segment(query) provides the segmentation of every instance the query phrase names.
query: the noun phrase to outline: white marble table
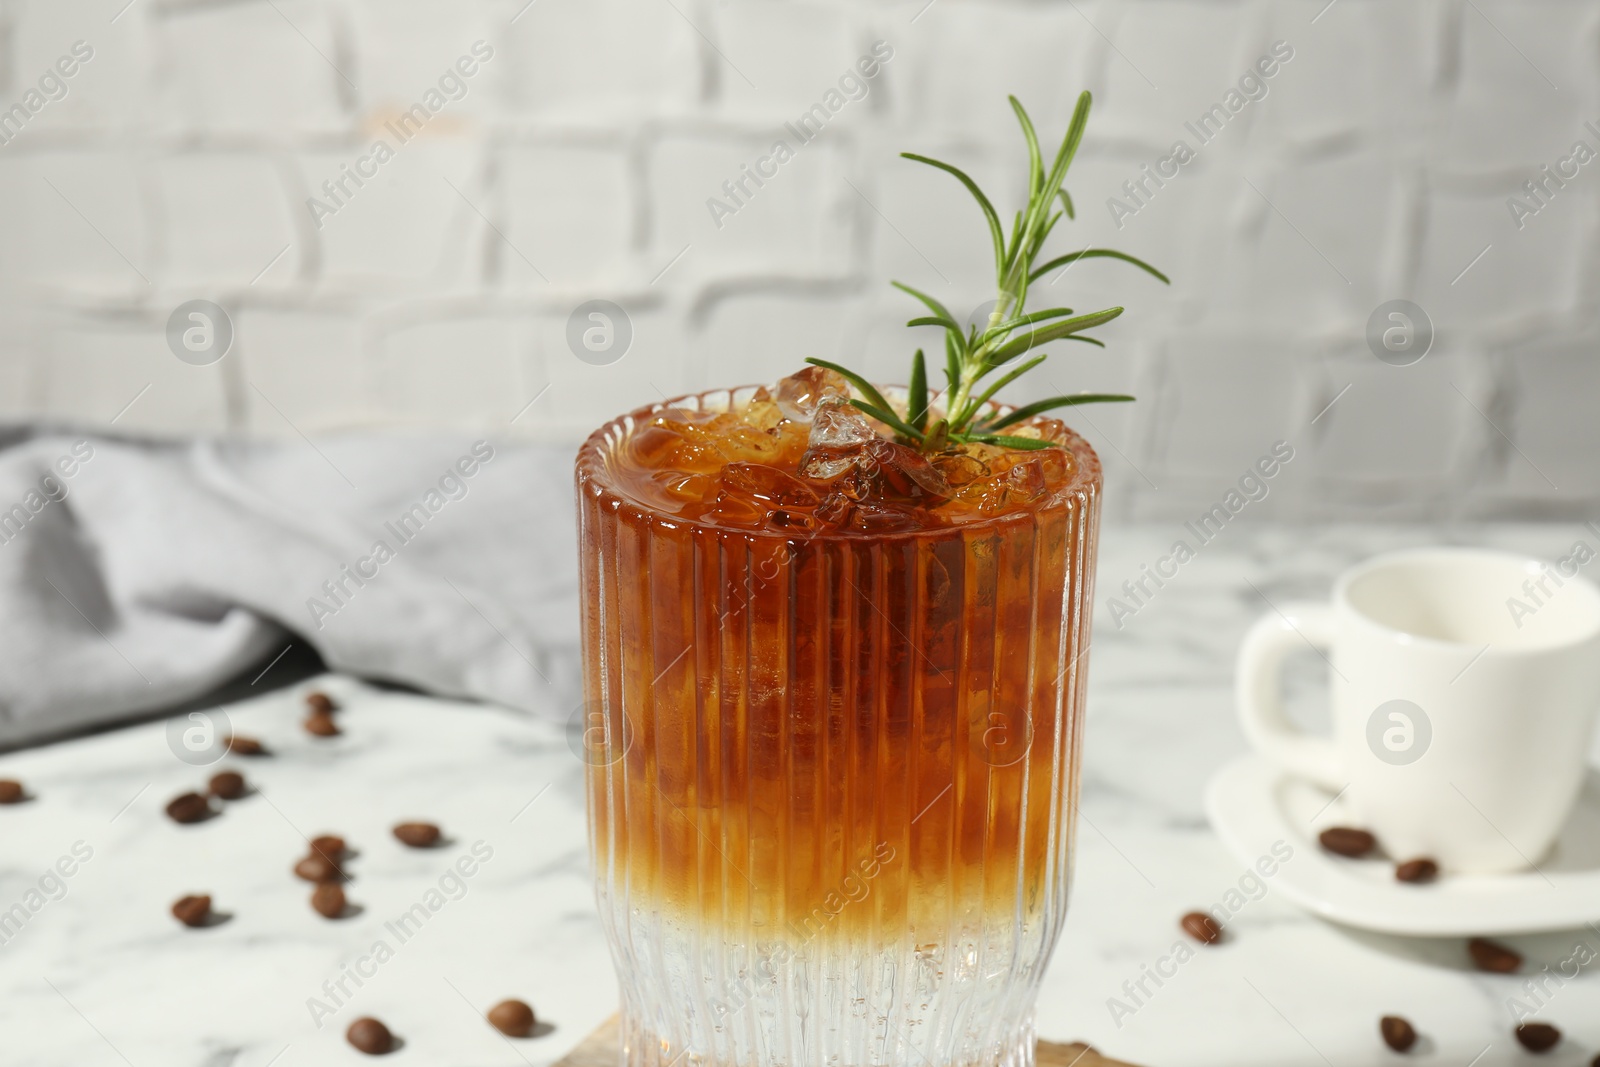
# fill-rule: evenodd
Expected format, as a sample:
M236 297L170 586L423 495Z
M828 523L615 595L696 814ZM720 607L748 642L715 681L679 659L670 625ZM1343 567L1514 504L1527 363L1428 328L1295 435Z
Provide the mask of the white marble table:
M25 779L38 799L0 810L0 913L21 901L60 857L93 852L0 948L0 1064L90 1067L291 1067L368 1062L343 1043L343 1028L359 1014L382 1017L406 1043L386 1064L545 1065L562 1055L615 1008L615 983L594 913L585 866L581 769L559 727L499 711L374 690L350 679L328 678L322 684L345 704L343 737L317 741L298 727L300 685L229 708L235 729L268 742L273 758L234 761L260 789L205 824L178 827L161 814L169 797L202 784L209 772L175 760L160 722L0 756L0 776ZM1107 1002L1175 942L1178 915L1216 900L1243 872L1206 827L1200 799L1209 774L1245 747L1231 713L1231 660L1239 636L1270 599L1319 594L1340 568L1377 550L1443 540L1497 544L1557 557L1583 532L1576 525L1462 530L1286 528L1238 523L1210 545L1120 630L1110 626L1104 598L1171 546L1177 525L1107 530L1103 540L1100 609L1092 663L1083 818L1073 908L1039 1002L1042 1036L1089 1040L1106 1052L1153 1067L1404 1063L1377 1041L1377 1019L1386 1012L1407 1015L1426 1037L1410 1061L1449 1065L1588 1064L1600 1047L1600 975L1586 973L1557 992L1542 1016L1567 1032L1564 1045L1536 1062L1511 1042L1508 1001L1524 980L1469 971L1460 943L1362 935L1309 918L1270 894L1237 917L1229 944L1203 952L1118 1026ZM309 833L342 832L361 850L348 893L362 913L331 923L308 908L308 887L288 872ZM493 855L403 943L388 924L421 901L449 866L479 843ZM481 1021L481 1011L507 995L526 998L555 1029L543 1037L509 1044ZM232 919L207 930L182 929L166 911L176 896L205 890ZM408 817L440 822L454 842L433 852L403 850L387 831ZM1512 939L1534 968L1566 957L1584 932ZM335 1005L326 990L382 940L394 951L387 958ZM1308 695L1321 684L1311 661L1290 674ZM314 996L336 1010L319 1030L307 1001Z

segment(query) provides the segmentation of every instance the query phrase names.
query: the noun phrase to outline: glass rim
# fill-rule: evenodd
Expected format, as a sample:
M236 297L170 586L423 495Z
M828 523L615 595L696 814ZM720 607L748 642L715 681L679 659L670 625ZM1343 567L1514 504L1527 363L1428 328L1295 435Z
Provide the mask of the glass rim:
M1085 439L1067 424L1038 415L1021 424L1034 425L1047 421L1059 422L1065 431L1065 439L1055 443L1074 457L1075 468L1071 477L1055 491L1014 511L970 521L910 529L872 531L826 528L810 531L751 529L673 514L643 503L623 491L609 475L606 459L647 419L668 408L692 402L696 410L709 410L703 405L708 398L722 398L722 410L729 410L766 386L745 385L684 394L648 404L612 418L588 435L575 457L575 475L578 492L593 491L613 505L653 522L722 535L732 535L772 542L882 542L960 537L969 532L984 532L1031 520L1037 514L1086 493L1096 494L1103 485L1103 470L1097 453ZM991 400L986 407L1000 415L1016 410L1014 406ZM889 398L904 398L905 386L879 387Z

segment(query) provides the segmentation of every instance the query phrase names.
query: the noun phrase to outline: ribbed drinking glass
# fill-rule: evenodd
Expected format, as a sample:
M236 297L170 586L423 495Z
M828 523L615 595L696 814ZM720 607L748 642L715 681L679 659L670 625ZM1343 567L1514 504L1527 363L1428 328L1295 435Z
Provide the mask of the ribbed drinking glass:
M586 701L582 714L591 847L600 913L620 979L627 1067L711 1064L732 1067L1030 1067L1035 994L1063 923L1072 863L1101 473L1094 451L1074 434L1064 442L1071 473L1064 486L1013 513L944 526L880 533L823 529L786 534L725 528L643 507L626 493L626 442L661 406L622 416L592 435L577 458ZM672 402L679 407L736 408L749 393L721 391Z

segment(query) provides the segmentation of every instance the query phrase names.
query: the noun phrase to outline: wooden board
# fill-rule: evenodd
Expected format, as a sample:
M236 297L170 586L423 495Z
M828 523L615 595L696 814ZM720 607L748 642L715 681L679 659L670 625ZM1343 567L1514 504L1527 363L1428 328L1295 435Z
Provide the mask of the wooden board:
M619 1017L613 1015L553 1067L616 1067L621 1038ZM1080 1043L1063 1044L1039 1041L1036 1047L1037 1067L1134 1067L1129 1064L1101 1056L1087 1045Z
M1130 1064L1103 1056L1089 1046L1079 1042L1061 1044L1041 1040L1036 1043L1036 1062L1039 1067L1135 1067Z

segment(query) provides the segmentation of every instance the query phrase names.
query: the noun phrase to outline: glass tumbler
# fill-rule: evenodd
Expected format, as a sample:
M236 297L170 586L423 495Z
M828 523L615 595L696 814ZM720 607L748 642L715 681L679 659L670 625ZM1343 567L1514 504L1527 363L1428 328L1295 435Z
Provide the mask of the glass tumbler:
M1084 697L1102 473L1088 443L1069 434L1070 479L1021 511L939 527L884 532L763 533L679 518L635 503L622 489L627 439L666 404L616 418L589 438L577 457L585 684L582 720L590 841L600 915L618 973L627 1067L876 1067L1032 1067L1036 991L1064 921L1074 849ZM718 391L671 403L725 411L749 391Z

